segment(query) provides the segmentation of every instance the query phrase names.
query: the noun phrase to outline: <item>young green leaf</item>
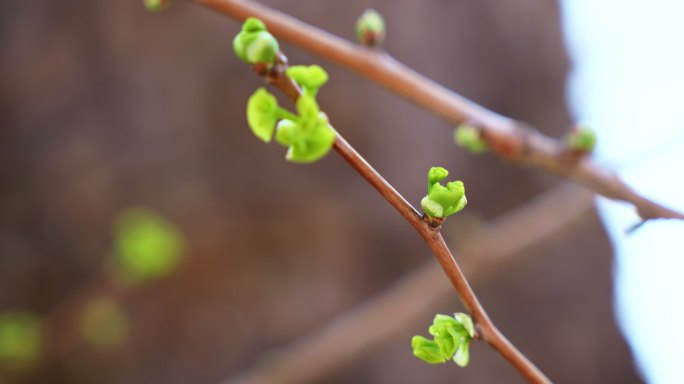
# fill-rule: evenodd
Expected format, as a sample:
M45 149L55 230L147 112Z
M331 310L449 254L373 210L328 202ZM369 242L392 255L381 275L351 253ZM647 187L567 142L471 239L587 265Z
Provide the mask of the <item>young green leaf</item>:
M455 330L455 328L459 327L459 323L453 318L445 315L438 314L435 318L432 326L429 327L429 333L433 336L435 341L440 348L440 350L443 356L453 356L461 342L462 338Z
M462 325L464 330L465 330L466 334L469 338L473 338L475 335L475 328L471 317L464 313L455 313L454 316L455 320Z
M461 367L467 366L469 362L469 342L464 342L459 345L457 350L452 359L455 363Z
M448 171L441 167L432 167L428 173L428 193L421 201L421 206L426 214L430 217L437 218L445 218L462 210L467 203L464 185L461 181L457 181L449 182L445 187L439 182L448 176Z
M267 143L271 141L276 124L280 115L278 103L276 97L267 91L265 88L261 87L250 96L247 105L247 122L254 135L263 141Z
M331 149L335 141L335 133L329 125L325 123L320 123L312 128L310 132L307 132L305 137L299 141L294 143L289 149L286 156L287 160L299 163L312 163L324 157Z
M418 335L412 338L413 355L431 364L441 363L451 360L461 367L467 366L469 359L469 346L471 341L474 336L474 328L470 316L462 313L457 313L453 317L437 314L428 330L434 339L430 340L422 336Z
M286 72L287 76L291 78L306 91L314 95L315 95L319 88L320 88L327 82L329 77L326 71L317 65L304 66L301 65L297 66L292 66L288 68Z
M413 351L414 356L430 364L435 364L444 363L446 360L440 350L440 348L437 343L422 336L418 335L413 337L411 343Z
M428 193L432 190L433 185L444 179L448 176L449 172L445 168L439 167L432 167L428 173Z
M260 139L265 142L270 142L275 131L275 138L278 143L288 148L286 160L297 163L312 163L323 157L331 150L336 138L335 132L330 125L326 114L321 111L315 97L317 91L328 79L327 73L321 68L317 66L295 66L288 69L288 74L304 88L305 92L297 99L296 104L297 115L279 107L275 97L263 88L259 88L248 100L247 111L247 119L251 130ZM259 31L262 26L258 20L246 25L242 28Z

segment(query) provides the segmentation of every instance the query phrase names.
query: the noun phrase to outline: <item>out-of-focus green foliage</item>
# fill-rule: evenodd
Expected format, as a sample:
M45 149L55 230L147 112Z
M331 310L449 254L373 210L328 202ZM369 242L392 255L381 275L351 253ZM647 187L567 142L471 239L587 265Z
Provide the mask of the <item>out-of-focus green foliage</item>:
M468 124L462 124L457 127L454 133L454 139L457 144L475 154L481 154L487 151L488 148L486 142L482 139L480 130L475 126Z
M571 133L566 136L566 142L569 149L580 152L588 153L593 151L596 145L597 139L595 131L588 127L584 126L577 126Z
M149 11L154 12L158 12L163 10L169 5L170 1L171 0L144 0L144 4L146 9Z
M120 215L115 226L115 247L114 264L117 277L122 278L125 282L134 283L157 279L168 275L175 271L184 256L184 238L175 225L160 215L148 209L142 208L133 208L127 210Z
M34 314L23 311L9 311L0 313L0 367L4 369L13 370L20 370L28 368L38 359L41 353L41 325L40 321Z
M81 312L80 319L80 331L83 338L90 344L98 349L106 350L118 347L126 340L128 333L128 321L126 315L118 303L112 298L105 296L101 296L93 299L87 303Z

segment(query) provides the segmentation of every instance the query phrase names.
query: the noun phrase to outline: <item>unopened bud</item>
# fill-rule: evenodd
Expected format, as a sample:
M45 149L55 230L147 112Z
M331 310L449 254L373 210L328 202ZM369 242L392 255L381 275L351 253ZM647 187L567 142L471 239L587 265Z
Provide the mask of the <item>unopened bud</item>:
M356 26L356 36L359 43L365 46L372 47L378 47L383 44L386 32L384 20L382 16L378 12L373 9L368 9L357 19Z
M274 63L279 49L279 45L277 39L271 34L267 30L264 24L259 19L253 18L248 18L243 25L240 33L233 39L233 47L236 54L240 59L250 64L263 64L270 65Z
M481 130L471 124L462 124L457 127L454 133L454 139L457 144L475 154L481 154L487 151L487 143L482 139Z
M165 9L170 4L170 0L144 0L144 3L145 7L148 11L155 12L159 12Z
M593 130L587 127L583 126L577 126L571 133L567 135L565 140L567 147L572 151L580 153L588 153L592 152L595 147L597 139L596 134Z

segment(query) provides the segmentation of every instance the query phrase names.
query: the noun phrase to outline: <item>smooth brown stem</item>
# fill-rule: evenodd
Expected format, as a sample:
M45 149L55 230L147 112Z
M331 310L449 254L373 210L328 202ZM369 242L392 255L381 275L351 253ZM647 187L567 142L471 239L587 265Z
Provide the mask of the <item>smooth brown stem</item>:
M502 355L506 359L531 383L550 383L550 381L537 367L509 342L506 338L495 326L480 303L447 246L438 228L431 227L406 200L371 166L364 159L338 132L337 139L333 148L359 173L415 228L431 249L443 270L450 280L463 304L471 315L479 330L479 336Z
M470 313L478 329L481 339L485 341L498 352L526 378L530 383L550 383L549 379L498 330L487 314L484 308L480 303L450 251L438 229L427 226L428 230L416 228L420 234L429 246L458 293L461 300L466 308Z
M392 205L421 236L429 246L454 287L461 301L472 317L474 322L478 328L478 336L496 350L516 368L530 383L550 383L550 380L504 337L492 322L479 302L468 282L448 248L440 232L440 227L420 215L417 210L362 157L344 138L337 130L333 149ZM287 57L280 52L275 65L270 72L264 74L266 81L277 88L295 103L302 92L295 82L283 75L287 66Z
M684 214L664 206L645 197L635 191L615 175L586 159L575 161L564 156L563 144L538 132L528 125L500 115L487 109L440 85L407 67L382 51L371 50L349 42L322 30L306 24L294 18L251 0L193 0L196 2L233 18L241 20L251 16L261 18L274 35L333 62L347 67L446 119L455 124L466 122L475 124L481 129L486 140L495 153L506 159L525 165L534 166L574 180L609 198L629 202L634 205L642 219L670 218L684 219Z
M346 310L319 328L288 344L265 352L252 366L226 380L224 384L301 384L325 382L331 374L379 352L384 344L394 339L400 334L406 334L426 312L431 312L454 293L450 282L442 278L443 272L438 264L428 263L421 267L412 269L387 288L355 306ZM525 261L529 262L531 256L541 257L541 252L529 252L530 248L540 249L558 240L558 236L564 234L593 217L593 197L589 192L570 182L564 182L489 223L473 231L465 238L459 253L459 264L470 281L488 279L507 270L511 265Z

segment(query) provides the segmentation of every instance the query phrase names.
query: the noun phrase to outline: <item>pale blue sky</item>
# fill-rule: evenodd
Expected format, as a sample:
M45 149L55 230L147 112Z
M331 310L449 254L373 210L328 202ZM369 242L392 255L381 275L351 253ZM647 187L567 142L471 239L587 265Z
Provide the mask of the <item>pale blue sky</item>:
M565 31L574 68L569 80L568 100L575 117L595 128L600 138L595 159L618 172L628 183L641 192L684 212L684 0L561 0ZM645 379L651 383L684 384L684 364L681 360L684 332L680 331L684 317L684 223L668 221L650 222L629 236L624 231L639 220L631 206L598 199L598 207L616 249L615 261L616 312L620 325L632 348Z

